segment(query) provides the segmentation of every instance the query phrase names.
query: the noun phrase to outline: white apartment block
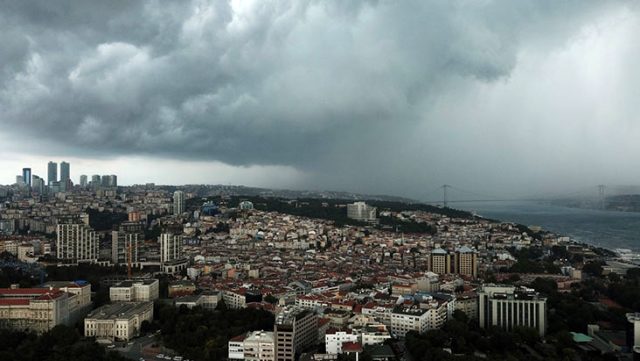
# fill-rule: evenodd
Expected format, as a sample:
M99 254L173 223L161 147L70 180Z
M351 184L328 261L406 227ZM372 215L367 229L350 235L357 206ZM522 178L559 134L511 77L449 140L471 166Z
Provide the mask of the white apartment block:
M73 264L85 262L97 262L98 258L98 254L99 241L96 233L86 224L58 224L56 230L57 240L56 238L57 259Z
M147 279L143 280L131 280L123 281L115 285L110 287L109 293L111 302L136 302L153 301L159 299L159 281L156 279Z
M329 332L325 335L325 339L326 353L331 354L342 354L342 344L345 342L359 342L359 338L357 334L352 333L344 331L335 331L333 332Z
M182 236L169 233L164 233L160 235L160 260L162 264L176 260L182 259L182 255L183 243Z
M241 309L246 307L246 299L245 295L231 290L224 290L223 293L223 298L225 303L228 308L233 309Z
M85 330L85 337L94 337L99 340L112 342L117 341L128 341L134 337L139 336L141 324L145 320L151 322L153 318L153 302L129 302L127 303L116 303L103 306L91 312L84 320Z
M488 284L482 286L478 296L479 322L481 327L486 328L493 326L497 326L509 331L518 326L522 326L531 327L537 329L540 335L544 336L547 325L547 314L546 299L532 289L522 287L506 286Z
M376 220L376 207L369 206L364 202L355 202L352 204L347 204L347 217L351 219L367 222L374 221Z
M415 306L409 307L399 307L395 308L391 315L391 333L397 337L404 337L408 331L415 331L419 333L425 333L429 328L429 319L430 313L425 309L421 309Z
M231 360L262 361L275 361L275 341L273 332L255 331L242 336L236 337L229 341L228 348L229 352L227 357Z

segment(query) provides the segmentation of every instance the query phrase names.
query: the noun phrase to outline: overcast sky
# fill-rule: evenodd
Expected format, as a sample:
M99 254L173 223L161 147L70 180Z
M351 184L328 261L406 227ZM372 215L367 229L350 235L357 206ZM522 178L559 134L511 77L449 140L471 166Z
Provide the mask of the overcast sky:
M46 161L70 161L73 179L93 173L118 174L120 184L154 182L163 184L216 183L303 189L326 189L401 195L422 199L443 182L468 190L506 195L569 191L602 184L640 184L640 7L637 1L573 0L402 0L365 0L59 1L0 0L0 183L12 183L22 167L30 166L35 174L46 176Z

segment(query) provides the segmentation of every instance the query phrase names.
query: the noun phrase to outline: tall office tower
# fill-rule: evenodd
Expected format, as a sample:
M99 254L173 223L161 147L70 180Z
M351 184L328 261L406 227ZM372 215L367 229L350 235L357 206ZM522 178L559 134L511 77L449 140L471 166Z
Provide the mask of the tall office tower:
M80 183L81 187L87 187L88 183L88 179L87 175L81 175L80 178Z
M451 273L451 257L449 253L441 248L437 248L432 250L429 255L428 264L428 270L437 274L447 274Z
M25 183L22 175L16 175L16 184L20 185L24 185Z
M182 258L182 253L183 243L182 236L169 233L164 233L160 235L160 258L161 264Z
M99 175L92 175L91 180L91 186L95 188L100 187L101 185L101 176Z
M51 186L50 185L54 182L58 182L58 168L57 163L50 161L48 164L47 171L48 169L47 177L48 175L47 181L47 185Z
M23 168L22 173L23 182L29 187L31 187L32 181L32 179L31 168Z
M317 341L318 335L318 319L315 312L294 306L295 307L285 308L277 314L274 327L275 349L275 361L294 361L299 354L306 348L313 345Z
M44 179L43 179L36 175L32 175L32 190L40 194L44 193L44 188L45 190L44 183Z
M173 195L173 213L174 215L178 215L182 214L185 210L185 201L184 192L180 191L175 191Z
M511 331L518 326L532 327L538 330L540 337L545 335L547 323L547 315L546 298L541 296L534 290L529 288L504 285L485 284L481 286L478 296L479 323L481 328L487 328L495 326Z
M57 252L57 259L73 264L91 262L96 262L99 254L99 240L97 234L88 226L79 219L73 219L57 225L57 238L56 242Z
M63 191L65 191L70 188L71 183L70 180L70 164L64 161L63 160L60 164L60 186L62 187Z
M472 249L466 246L464 246L455 250L454 257L454 273L471 277L477 278L478 268L477 253Z
M117 176L115 175L103 175L101 178L101 186L106 187L117 187Z

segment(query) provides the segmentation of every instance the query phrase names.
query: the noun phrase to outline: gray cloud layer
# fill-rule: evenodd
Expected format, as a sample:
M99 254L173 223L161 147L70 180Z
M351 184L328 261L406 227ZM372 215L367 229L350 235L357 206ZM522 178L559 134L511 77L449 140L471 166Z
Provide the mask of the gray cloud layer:
M604 15L622 8L635 11L631 2L593 0L381 1L277 1L0 1L0 112L1 132L49 142L73 154L110 155L140 154L181 159L217 160L234 165L289 165L313 174L314 185L418 195L421 182L468 182L470 172L482 172L473 165L488 157L502 158L511 148L468 154L456 154L455 147L465 146L471 139L455 135L474 124L446 119L475 117L474 109L457 110L469 88L508 81L524 52L549 53L564 48L579 31ZM474 121L487 123L487 134L504 128L481 115ZM475 146L486 148L501 137L482 138ZM517 151L504 162L519 163ZM478 174L487 184L495 180L493 176ZM395 191L391 183L410 188ZM452 143L441 142L451 134ZM520 171L514 165L505 171Z

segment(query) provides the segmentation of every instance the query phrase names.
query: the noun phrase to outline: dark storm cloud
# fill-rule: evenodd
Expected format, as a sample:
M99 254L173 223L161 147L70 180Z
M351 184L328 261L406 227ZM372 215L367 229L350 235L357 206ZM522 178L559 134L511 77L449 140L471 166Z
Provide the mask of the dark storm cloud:
M2 132L56 142L75 154L147 154L183 159L210 159L237 165L264 164L289 165L306 170L376 174L369 169L398 160L393 148L401 146L428 120L428 112L441 93L448 93L465 83L490 83L509 78L524 45L552 49L565 44L578 29L602 13L631 3L620 1L551 0L507 1L181 1L15 1L0 2L0 119ZM406 167L394 165L395 171L412 168L408 162Z

